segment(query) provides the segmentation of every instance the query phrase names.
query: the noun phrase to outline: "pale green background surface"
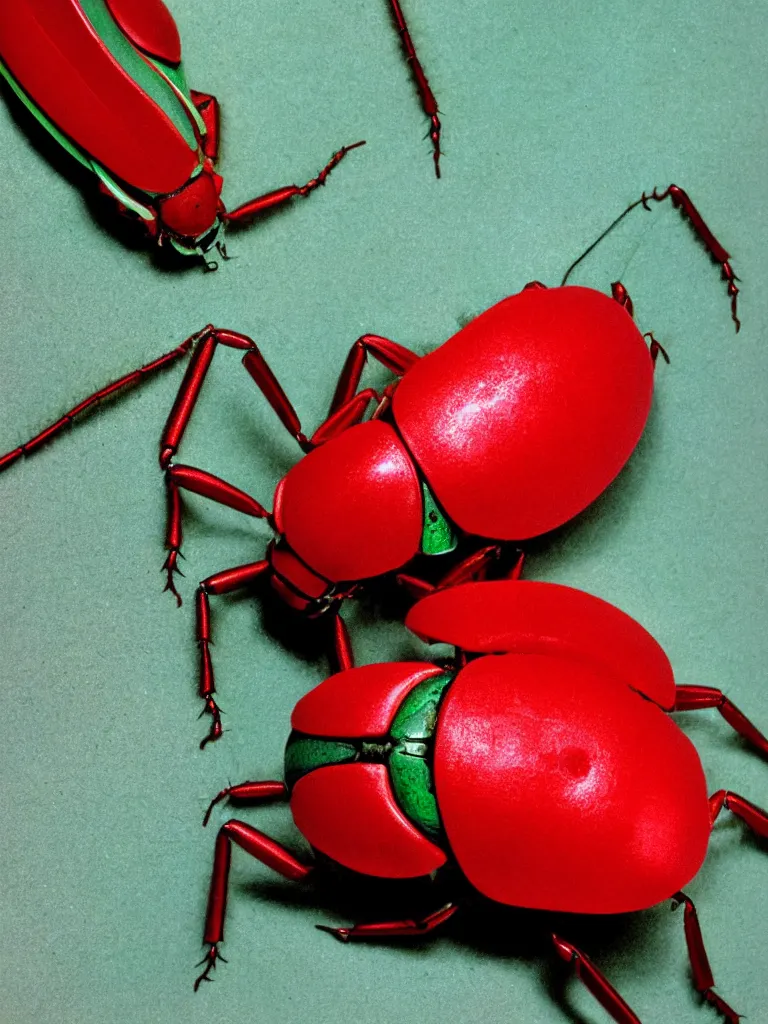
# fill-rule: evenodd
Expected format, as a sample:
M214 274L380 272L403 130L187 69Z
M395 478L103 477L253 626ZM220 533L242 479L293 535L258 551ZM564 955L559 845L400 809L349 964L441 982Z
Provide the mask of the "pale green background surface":
M401 61L384 0L275 2L176 0L190 83L223 101L225 199L231 207L261 190L310 177L340 144L364 137L323 192L231 239L232 261L215 274L162 272L93 221L81 194L35 150L2 103L0 450L24 440L92 389L169 349L209 320L255 337L310 430L321 419L348 346L362 331L380 332L422 352L450 336L460 324L534 277L555 285L569 262L641 190L675 181L689 190L743 278L741 335L733 335L723 281L672 208L638 213L578 271L577 281L605 289L620 276L634 298L638 322L667 345L673 364L660 366L649 427L629 467L602 500L530 559L528 576L573 584L611 600L639 619L665 645L681 682L719 686L768 729L766 497L768 318L765 168L768 161L768 9L763 2L460 3L408 0L406 14L444 113L444 179L434 181L418 100ZM349 922L353 907L336 891L295 890L236 853L223 965L214 984L192 996L215 832L199 827L206 800L228 781L279 776L290 708L327 671L324 660L301 660L262 631L262 606L248 599L216 600L214 656L228 731L220 743L200 753L192 597L197 580L223 567L261 557L268 529L203 501L188 500L182 609L160 593L165 494L156 463L157 439L181 377L178 368L111 406L0 481L0 660L3 681L0 978L1 1024L168 1024L172 1022L531 1022L597 1024L608 1017L528 932L535 918L513 912L475 916L422 946L341 946L312 925ZM767 851L725 817L690 893L698 905L719 989L752 1022L765 1021ZM230 351L218 355L182 453L183 459L228 478L269 504L275 482L295 458L295 448ZM580 938L645 1023L714 1021L690 991L681 917L664 906L620 922L560 927ZM727 785L768 806L767 768L711 712L683 723L702 755L711 789ZM398 626L362 609L347 613L359 662L424 653ZM278 807L243 816L299 849L287 811Z

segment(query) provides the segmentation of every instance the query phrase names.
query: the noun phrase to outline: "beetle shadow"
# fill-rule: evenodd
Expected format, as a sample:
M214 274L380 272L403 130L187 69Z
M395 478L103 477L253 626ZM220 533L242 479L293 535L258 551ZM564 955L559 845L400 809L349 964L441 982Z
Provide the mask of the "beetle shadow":
M538 971L543 989L572 1024L592 1024L594 1016L585 1017L569 1002L569 993L579 986L572 966L561 961L553 948L552 933L558 934L588 955L598 965L606 964L605 973L620 991L617 948L632 948L633 959L640 963L649 957L654 930L637 914L595 916L545 912L504 906L479 895L455 868L448 868L435 879L397 880L373 879L337 866L316 855L319 869L311 885L293 887L282 881L248 882L234 888L255 903L264 899L289 911L305 911L308 917L327 914L329 919L320 926L345 927L357 923L421 919L453 900L459 904L459 912L433 933L411 937L380 938L366 944L403 950L404 955L417 956L426 952L436 941L446 941L466 948L479 958L520 961Z

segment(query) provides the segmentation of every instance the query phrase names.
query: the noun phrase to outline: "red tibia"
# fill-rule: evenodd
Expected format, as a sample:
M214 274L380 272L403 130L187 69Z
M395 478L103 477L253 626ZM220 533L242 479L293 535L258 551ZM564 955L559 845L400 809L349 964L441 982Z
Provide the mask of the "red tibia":
M612 298L625 308L631 317L634 317L634 309L632 301L625 287L620 281L611 283Z
M196 343L196 348L181 384L180 388L163 432L160 445L160 464L163 469L167 468L179 445L194 408L216 347L220 343L236 349L248 349L255 348L254 343L244 335L207 325L202 331L187 340L186 345Z
M725 790L719 790L709 798L711 820L713 825L723 807L729 810L747 824L751 830L763 838L768 840L768 815L765 811L734 792Z
M415 600L419 600L428 595L434 593L436 587L432 584L419 578L406 574L399 573L396 577L398 584L402 585Z
M707 1002L720 1012L730 1024L738 1024L740 1017L720 996L711 991L715 983L704 945L703 938L695 906L688 896L682 892L678 892L671 898L674 900L673 909L680 905L684 905L684 930L694 986Z
M482 549L465 559L452 569L435 585L411 575L400 573L396 576L397 582L401 585L417 600L435 592L462 583L485 578L491 562L499 557L500 547L493 545ZM521 552L507 578L511 580L518 580L522 573L525 555Z
M440 177L439 159L440 155L440 138L441 126L438 116L438 105L416 53L407 25L398 0L390 0L392 11L405 52L407 61L410 65L419 93L423 109L430 120L430 130L429 135L433 145L433 157L436 176Z
M507 578L513 581L517 581L521 578L523 571L526 557L525 552L521 551L512 569L508 574Z
M223 214L223 219L229 223L240 222L280 205L297 196L305 197L317 188L325 184L327 177L349 151L366 144L363 140L351 145L343 147L335 153L318 175L303 186L290 185L255 198L245 203L228 213Z
M588 958L574 946L553 933L552 938L557 953L565 962L570 963L579 979L618 1024L641 1024L640 1020L604 976Z
M735 282L739 280L730 263L730 255L713 234L686 192L676 184L672 184L660 194L655 187L651 194L643 193L640 201L645 209L649 209L648 202L652 200L660 202L669 197L673 205L680 210L684 216L688 218L694 230L714 260L720 264L724 278L727 282L727 291L731 301L731 314L737 333L740 328L740 322L737 315L737 299L739 290Z
M379 362L400 378L420 357L403 346L386 338L371 334L367 334L358 338L353 344L343 366L329 410L329 417L333 416L353 398L358 387L368 354L372 355Z
M287 397L282 387L256 345L243 357L243 365L261 390L287 430L297 441L304 451L310 451L312 446L301 430L301 425L297 413Z
M170 591L174 596L179 607L182 603L182 599L175 586L174 574L184 575L178 567L176 562L181 555L180 549L182 540L181 511L181 501L178 487L174 485L167 475L166 482L168 502L166 541L166 547L168 554L161 570L166 573L166 582L163 592Z
M369 388L359 392L344 405L326 419L313 434L309 443L312 447L316 447L342 433L351 426L361 422L371 401L377 399L378 395L374 390Z
M115 392L131 387L188 352L194 339L188 339L170 352L109 384L82 401L59 419L29 441L0 457L0 473L22 456L28 456L54 437L73 422L74 418Z
M220 108L217 99L212 95L192 90L190 92L191 98L201 117L206 129L206 135L204 140L203 149L205 155L215 162L218 157L220 138Z
M288 800L288 790L284 783L277 781L266 781L254 782L250 781L222 789L211 802L204 817L203 827L207 826L213 808L224 799L228 799L244 802L261 802L272 799Z
M394 937L410 937L417 938L433 931L448 921L459 908L455 903L448 903L437 911L419 920L408 919L404 920L356 925L350 928L334 928L323 925L316 926L319 930L326 931L342 941L359 940L373 940Z
M168 479L177 487L193 492L248 515L258 518L269 518L269 514L260 503L246 493L210 473L188 466L179 464L171 466L167 472Z
M677 686L674 711L685 711L715 708L734 730L752 744L763 754L768 756L768 740L732 702L720 689L701 686Z
M197 639L201 656L199 691L201 697L205 703L201 716L205 714L211 715L212 723L209 733L200 743L201 750L210 742L218 739L222 736L221 712L213 696L216 690L212 661L209 648L212 641L210 621L209 595L218 595L228 593L252 585L269 567L268 561L263 560L226 570L209 577L200 583L196 596Z
M336 663L336 671L344 671L354 666L354 659L349 634L341 615L337 612L333 618L333 657Z
M204 971L197 979L194 986L196 992L202 981L209 980L209 972L215 968L218 959L222 959L218 952L218 944L223 940L229 870L231 858L231 843L234 842L259 861L290 880L301 881L312 871L312 867L301 863L285 848L257 830L237 820L230 820L220 830L217 837L203 942L210 946L202 962L206 964Z
M479 550L463 560L447 573L439 582L436 589L443 589L473 580L479 580L483 579L491 563L500 556L500 548L496 545L490 545Z

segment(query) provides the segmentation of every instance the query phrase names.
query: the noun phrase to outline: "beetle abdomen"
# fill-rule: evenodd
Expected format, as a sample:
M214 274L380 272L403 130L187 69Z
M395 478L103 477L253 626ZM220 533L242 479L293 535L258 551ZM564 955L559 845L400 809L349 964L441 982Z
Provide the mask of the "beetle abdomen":
M460 528L472 534L495 539L526 539L557 527L580 512L608 486L630 456L642 432L651 404L652 364L645 341L623 306L599 292L579 287L526 290L495 305L409 369L394 394L393 409L398 428L444 510Z
M437 730L434 762L435 784L443 825L459 866L473 885L492 900L523 907L583 913L617 913L646 908L672 895L693 877L704 859L710 826L705 779L695 748L674 723L655 705L601 673L599 667L565 656L514 654L477 659L460 672L442 704Z

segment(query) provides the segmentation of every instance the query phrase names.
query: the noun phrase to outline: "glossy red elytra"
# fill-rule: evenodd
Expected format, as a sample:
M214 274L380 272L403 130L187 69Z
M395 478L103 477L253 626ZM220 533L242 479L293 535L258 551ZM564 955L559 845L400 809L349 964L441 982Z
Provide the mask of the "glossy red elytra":
M722 790L709 797L697 751L668 713L716 707L729 724L766 756L768 741L719 689L677 685L664 650L636 621L603 600L561 585L504 580L460 585L436 592L415 604L405 623L423 639L451 644L457 652L450 664L400 663L351 668L331 677L298 701L285 756L285 781L249 782L222 790L208 809L227 797L243 801L288 800L296 826L317 852L360 874L393 879L423 877L452 863L478 893L502 904L533 909L602 915L638 911L670 898L685 907L685 930L694 986L732 1024L739 1016L716 992L693 902L681 889L693 879L704 860L712 826L724 806L760 836L768 838L768 814L737 794ZM223 936L229 862L233 843L288 879L303 880L316 869L245 822L232 819L219 828L204 937L209 947L196 988L216 964ZM639 1024L638 1018L591 960L559 933L551 935L555 949L619 1024ZM452 902L424 918L327 929L343 940L425 935L449 919L461 904Z

